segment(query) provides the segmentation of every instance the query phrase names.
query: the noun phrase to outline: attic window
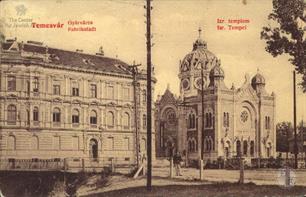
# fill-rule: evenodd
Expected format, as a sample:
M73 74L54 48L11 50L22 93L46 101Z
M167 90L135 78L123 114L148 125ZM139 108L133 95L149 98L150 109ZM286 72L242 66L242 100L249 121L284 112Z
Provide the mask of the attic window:
M116 67L124 71L127 71L127 68L119 64L115 64Z
M88 65L94 65L94 63L92 63L90 59L83 59L83 62Z
M57 55L53 54L51 54L50 57L51 60L59 60L59 57Z

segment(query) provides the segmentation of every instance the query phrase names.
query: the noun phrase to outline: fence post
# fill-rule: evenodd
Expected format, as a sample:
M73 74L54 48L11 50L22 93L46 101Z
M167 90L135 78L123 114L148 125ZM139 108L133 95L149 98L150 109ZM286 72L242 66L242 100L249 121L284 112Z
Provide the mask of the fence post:
M173 178L173 159L171 156L170 163L170 178Z
M64 186L66 187L66 164L67 162L65 157L64 159L64 169L63 182Z
M285 171L285 185L286 187L290 186L290 169L288 165L287 164Z
M111 161L111 171L114 172L115 172L115 165L114 158L112 158Z
M82 169L84 173L85 171L85 161L83 157L82 159Z
M244 160L241 156L240 159L240 176L239 183L242 184L244 183Z
M203 180L204 178L204 160L200 159L200 180Z

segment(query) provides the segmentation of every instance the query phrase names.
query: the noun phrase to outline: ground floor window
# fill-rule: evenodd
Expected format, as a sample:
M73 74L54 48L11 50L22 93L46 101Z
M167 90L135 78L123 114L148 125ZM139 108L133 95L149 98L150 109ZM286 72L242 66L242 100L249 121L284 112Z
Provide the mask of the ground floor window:
M90 158L95 159L99 158L98 157L98 143L96 139L91 139L89 143L89 152Z

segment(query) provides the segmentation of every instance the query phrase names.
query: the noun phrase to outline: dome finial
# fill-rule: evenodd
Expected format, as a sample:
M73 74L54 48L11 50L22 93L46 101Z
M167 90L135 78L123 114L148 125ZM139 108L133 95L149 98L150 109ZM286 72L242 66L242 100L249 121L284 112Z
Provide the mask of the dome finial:
M170 85L171 84L167 83L167 90L170 90Z
M199 40L201 38L201 34L202 30L200 26L198 30L199 34Z

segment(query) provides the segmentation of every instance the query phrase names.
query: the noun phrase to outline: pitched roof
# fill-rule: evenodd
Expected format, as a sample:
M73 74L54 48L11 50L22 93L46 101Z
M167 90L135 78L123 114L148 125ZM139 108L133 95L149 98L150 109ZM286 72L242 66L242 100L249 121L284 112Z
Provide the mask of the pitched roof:
M173 104L177 102L177 101L175 97L171 91L170 91L168 87L165 92L162 96L160 100L161 105L162 104L166 104L173 103Z
M43 55L48 55L50 63L58 64L69 67L77 67L87 69L102 71L123 74L132 74L129 70L129 65L126 63L120 60L99 55L95 55L82 53L73 51L69 51L61 49L53 48L49 48L45 46L26 43L18 43L19 48L26 52ZM3 42L2 45L3 52L10 49L10 48L14 42Z

